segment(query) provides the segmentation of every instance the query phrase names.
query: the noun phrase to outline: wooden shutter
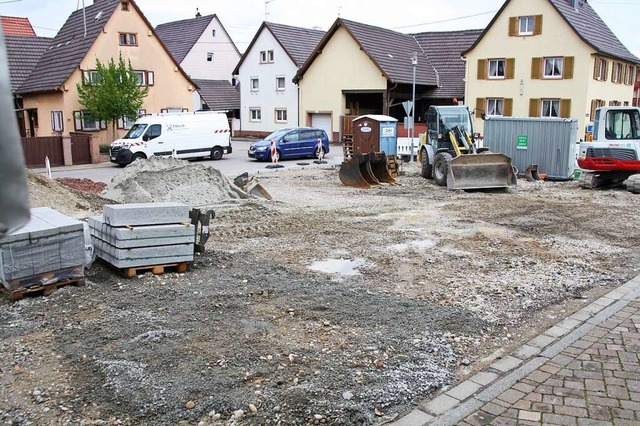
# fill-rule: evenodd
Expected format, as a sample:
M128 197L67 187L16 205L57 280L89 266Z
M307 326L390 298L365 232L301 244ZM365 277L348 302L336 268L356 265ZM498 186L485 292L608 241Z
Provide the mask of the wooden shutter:
M571 79L573 78L574 70L574 57L564 57L563 60L563 79Z
M75 111L73 112L74 120L74 127L75 131L79 131L82 130L82 115L81 111Z
M594 59L594 66L593 77L596 81L598 78L598 74L599 64L600 58L596 56Z
M542 34L543 15L538 15L534 16L534 32L533 30L534 35L538 35Z
M517 36L518 34L518 17L510 17L509 20L509 27L508 32L509 36Z
M590 117L590 121L593 121L595 116L596 106L597 108L597 99L596 101L595 99L591 101Z
M509 117L513 115L513 99L511 98L506 98L504 99L503 112L503 116L505 116Z
M505 78L508 79L514 79L515 71L515 59L513 58L507 58L505 62L506 62Z
M532 58L531 73L531 78L534 79L541 79L542 69L542 62L543 58Z
M604 73L604 77L603 81L607 81L608 80L609 68L609 62L608 60L604 60L605 64L604 70L605 69Z
M571 116L571 99L561 99L560 104L560 117L563 118L570 118Z
M147 71L146 74L146 81L148 86L153 86L155 83L155 75L153 71Z
M482 113L486 113L486 99L484 98L477 98L476 101L476 109Z
M477 74L477 78L478 80L482 80L487 78L487 65L488 61L485 59L479 59L477 65L478 63Z
M540 99L530 99L529 110L529 116L532 117L539 117L540 115Z

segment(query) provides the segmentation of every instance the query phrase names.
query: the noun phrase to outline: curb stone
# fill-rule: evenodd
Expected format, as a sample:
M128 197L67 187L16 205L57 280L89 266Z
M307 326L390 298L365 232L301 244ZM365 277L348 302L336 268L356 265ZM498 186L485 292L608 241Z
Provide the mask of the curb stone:
M468 379L442 392L434 398L424 402L407 415L388 425L395 426L442 426L456 424L502 393L506 393L512 386L558 355L567 348L640 297L640 275L620 286L551 327L510 354L497 361Z

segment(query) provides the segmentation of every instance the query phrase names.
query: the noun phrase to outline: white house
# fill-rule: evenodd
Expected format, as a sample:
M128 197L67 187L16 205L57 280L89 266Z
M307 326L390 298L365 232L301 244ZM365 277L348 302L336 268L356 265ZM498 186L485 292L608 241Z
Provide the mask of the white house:
M228 86L232 79L232 71L242 56L233 41L219 19L215 14L202 17L198 12L194 18L166 23L156 26L156 32L174 58L192 79L201 81L206 80L210 82L207 92L209 99L194 97L194 109L198 109L203 104L210 106L217 104L211 97L215 97L215 87L226 89L220 96L228 100ZM232 110L239 110L239 100L233 105L228 105Z
M278 129L288 127L301 125L298 114L299 94L297 85L292 82L294 76L324 35L324 31L296 27L272 23L264 21L233 72L240 84L241 124L240 133L244 135L259 135L264 136Z

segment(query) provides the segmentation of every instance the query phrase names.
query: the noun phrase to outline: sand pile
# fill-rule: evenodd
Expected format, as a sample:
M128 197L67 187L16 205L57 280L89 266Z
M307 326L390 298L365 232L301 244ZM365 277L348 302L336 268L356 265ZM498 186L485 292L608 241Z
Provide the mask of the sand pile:
M114 203L110 200L106 200L95 194L76 190L63 185L55 180L49 179L47 177L32 171L27 171L28 177L28 184L29 200L31 208L40 207L48 207L67 215L78 219L82 219L96 214L102 211L104 205Z
M168 201L185 203L191 207L210 207L231 201L251 198L237 187L217 169L201 164L196 164L177 159L153 157L147 160L136 161L125 168L102 193L103 197L111 199L124 203L140 203Z

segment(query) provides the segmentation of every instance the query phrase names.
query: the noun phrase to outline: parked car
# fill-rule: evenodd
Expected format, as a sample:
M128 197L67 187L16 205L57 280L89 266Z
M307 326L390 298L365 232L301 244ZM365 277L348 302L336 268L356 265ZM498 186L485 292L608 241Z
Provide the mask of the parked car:
M318 128L304 128L286 128L275 131L265 138L251 145L248 152L248 156L259 161L271 161L271 155L270 144L272 140L276 142L276 149L279 155L279 160L286 159L310 157L309 158L317 157L317 152L318 140L322 141L323 150L325 154L329 152L329 141L325 131Z

